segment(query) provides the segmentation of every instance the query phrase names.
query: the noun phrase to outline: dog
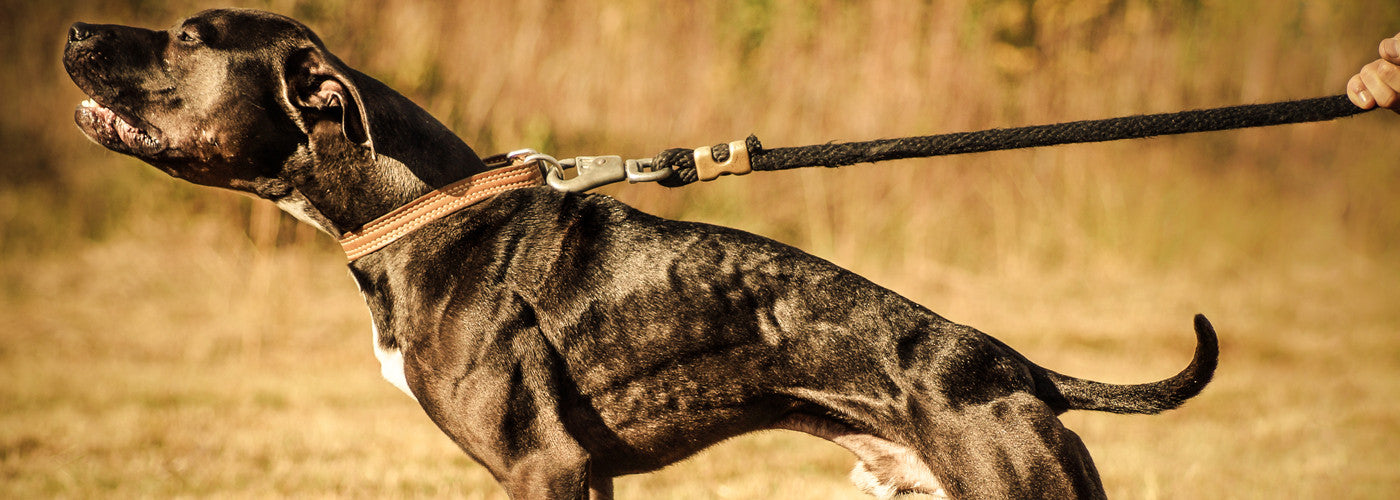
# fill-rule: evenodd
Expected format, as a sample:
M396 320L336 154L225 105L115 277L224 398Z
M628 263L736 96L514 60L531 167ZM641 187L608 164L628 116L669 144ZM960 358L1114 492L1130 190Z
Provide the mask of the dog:
M1057 415L1072 409L1151 414L1177 407L1203 390L1212 377L1219 357L1215 331L1202 315L1195 318L1196 348L1190 364L1174 377L1148 384L1115 385L1074 378L1038 366L996 339L939 315L836 265L769 239L729 228L652 217L604 195L563 193L527 181L523 187L495 190L350 261L349 268L372 314L375 352L387 379L418 402L436 425L498 480L512 498L611 499L613 477L657 470L730 437L767 429L797 430L833 441L859 458L852 477L863 490L883 499L907 492L962 498L1104 498L1096 467L1080 438L1061 424ZM77 125L92 141L194 183L250 193L337 238L358 234L430 193L486 182L495 170L452 132L407 98L341 62L307 26L284 16L252 10L208 10L165 30L77 23L70 28L63 61L71 78L88 97L74 112Z

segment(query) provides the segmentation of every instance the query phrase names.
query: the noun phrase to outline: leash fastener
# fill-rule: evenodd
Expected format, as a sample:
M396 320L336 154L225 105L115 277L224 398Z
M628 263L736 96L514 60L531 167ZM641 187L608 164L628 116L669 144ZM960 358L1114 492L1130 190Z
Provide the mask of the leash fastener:
M742 175L750 173L752 169L749 153L745 140L728 142L729 156L724 162L716 161L713 155L713 147L709 146L694 149L693 158L698 179L702 181L714 180L722 175Z
M650 158L644 159L629 159L625 161L625 169L626 177L629 183L652 182L656 182L664 179L668 177L674 172L670 167L654 168L654 160Z
M626 178L623 161L620 156L581 156L570 159L561 160L547 172L546 179L547 183L556 190L568 192L583 192L601 186L621 181ZM566 179L563 177L564 169L572 167L576 171L574 177Z
M544 172L548 184L560 190L564 189L554 185L554 178L562 178L563 167L560 161L550 155L539 153L532 149L526 149L513 150L506 155L511 164L520 164L537 163L540 169Z
M581 156L570 159L561 160L551 163L546 162L546 183L556 190L567 192L583 192L601 186L626 180L632 183L658 181L671 175L671 169L650 170L652 163L651 159L625 160L615 154L605 156ZM575 169L575 175L570 178L564 178L564 170L569 168ZM537 155L526 156L526 160L544 155Z

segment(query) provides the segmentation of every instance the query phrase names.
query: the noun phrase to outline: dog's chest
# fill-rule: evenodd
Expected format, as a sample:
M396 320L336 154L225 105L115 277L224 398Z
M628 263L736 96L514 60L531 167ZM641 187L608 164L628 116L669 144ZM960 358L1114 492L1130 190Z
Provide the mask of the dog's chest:
M381 338L379 327L371 317L372 342L375 356L381 364L381 374L386 380L416 401L417 398L410 389L406 379L404 357L401 349L388 348ZM357 287L367 303L371 299L365 292L359 281L352 276L352 280L356 283Z
M386 380L412 398L417 399L408 386L405 373L404 357L401 350L385 348L381 341L378 327L371 321L372 325L374 354L381 364L381 374Z

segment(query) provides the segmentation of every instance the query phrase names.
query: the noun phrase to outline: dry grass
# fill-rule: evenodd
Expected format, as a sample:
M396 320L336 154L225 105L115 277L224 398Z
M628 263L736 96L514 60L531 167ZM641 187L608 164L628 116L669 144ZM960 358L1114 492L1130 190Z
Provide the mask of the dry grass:
M745 177L674 191L652 186L611 188L608 192L656 214L736 225L787 241L858 271L950 317L996 335L1047 367L1120 383L1160 378L1177 370L1190 355L1189 315L1207 312L1221 331L1223 357L1216 384L1182 410L1151 418L1079 413L1064 417L1093 450L1112 496L1131 498L1387 498L1400 487L1400 214L1394 116L1373 114L1335 123ZM206 5L198 0L164 2L5 3L0 86L0 346L0 495L7 498L229 496L501 498L489 475L454 448L410 401L381 380L369 349L368 317L330 241L251 200L180 184L86 143L67 118L81 96L56 65L64 28L75 19L161 26ZM530 145L562 156L613 152L635 156L756 134L771 146L940 132L1314 96L1339 92L1349 73L1374 56L1375 41L1400 29L1400 8L1387 0L1335 4L1232 1L716 2L360 2L235 2L289 13L312 24L342 58L417 99L486 153ZM800 436L772 433L735 440L663 472L618 481L621 498L862 498L843 480L851 460L838 448Z

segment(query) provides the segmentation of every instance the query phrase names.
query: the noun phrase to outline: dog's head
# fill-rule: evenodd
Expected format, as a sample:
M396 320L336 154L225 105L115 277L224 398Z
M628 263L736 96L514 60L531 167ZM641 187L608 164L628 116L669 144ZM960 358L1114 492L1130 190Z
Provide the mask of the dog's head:
M304 146L342 154L373 155L372 142L366 110L352 71L326 50L316 35L305 26L285 16L250 10L206 10L164 31L114 25L74 24L69 32L63 61L72 80L89 96L74 113L78 125L92 140L112 150L142 159L174 176L200 184L263 193L270 179L276 179L288 157Z

